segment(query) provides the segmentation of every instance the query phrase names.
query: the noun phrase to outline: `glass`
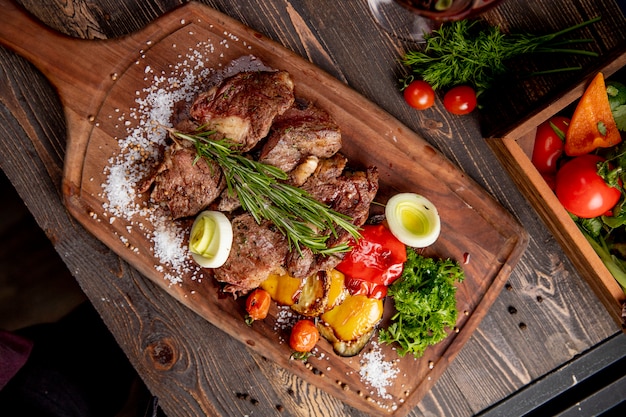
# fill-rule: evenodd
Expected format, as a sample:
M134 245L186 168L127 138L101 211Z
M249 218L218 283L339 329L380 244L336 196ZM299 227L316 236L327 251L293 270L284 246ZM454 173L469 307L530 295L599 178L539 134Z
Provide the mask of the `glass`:
M496 5L501 0L368 0L369 7L377 23L393 35L403 39L418 41L423 41L425 35L436 29L443 21L458 20L475 16Z

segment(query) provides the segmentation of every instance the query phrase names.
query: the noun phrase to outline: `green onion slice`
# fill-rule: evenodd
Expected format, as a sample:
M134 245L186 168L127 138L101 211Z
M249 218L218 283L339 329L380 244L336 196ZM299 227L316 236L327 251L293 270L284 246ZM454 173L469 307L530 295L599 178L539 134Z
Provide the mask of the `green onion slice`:
M441 228L440 218L437 210L433 203L424 197L420 195L412 193L401 193L391 197L387 203L385 210L386 219L390 230L398 240L408 246L416 248L421 248L429 246L435 242L439 236Z
M201 267L208 268L217 268L223 265L226 261L228 257L232 246L233 234L231 224L229 220L223 213L216 211L202 211L196 218L191 229L189 241L189 249L193 258Z

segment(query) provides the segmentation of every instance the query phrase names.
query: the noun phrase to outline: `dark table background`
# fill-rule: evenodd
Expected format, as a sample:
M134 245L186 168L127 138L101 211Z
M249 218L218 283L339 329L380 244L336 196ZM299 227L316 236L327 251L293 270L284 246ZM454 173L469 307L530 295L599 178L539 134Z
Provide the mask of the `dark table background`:
M504 31L551 32L601 14L603 20L587 32L597 41L587 47L600 53L600 58L560 57L559 62L583 64L582 72L517 81L499 90L480 112L462 118L447 114L441 104L421 113L407 107L396 87L402 71L396 61L404 51L417 45L399 40L377 27L369 14L366 1L294 0L207 0L202 2L240 21L299 54L371 100L427 139L489 192L520 221L530 235L529 247L485 319L433 389L410 414L418 416L448 415L472 416L526 387L621 331L562 252L536 213L517 190L484 140L484 136L499 134L599 68L616 51L625 48L626 20L614 1L570 1L508 0L484 16L489 23L501 25ZM3 47L0 54L0 165L80 285L167 415L248 415L263 416L280 415L317 416L365 415L273 364L179 304L95 239L69 216L62 203L61 183L65 145L65 122L60 104L53 88L32 65ZM22 0L18 2L54 29L80 38L112 38L137 30L183 2L175 0L119 0L46 2ZM516 64L528 68L554 63L549 57L538 57Z

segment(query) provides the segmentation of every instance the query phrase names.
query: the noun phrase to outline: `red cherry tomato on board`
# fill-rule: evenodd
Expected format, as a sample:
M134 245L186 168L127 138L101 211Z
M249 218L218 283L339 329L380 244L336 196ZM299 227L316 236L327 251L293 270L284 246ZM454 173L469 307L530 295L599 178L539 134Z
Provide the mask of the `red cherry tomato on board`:
M552 174L556 172L559 158L563 153L565 137L570 122L569 118L561 116L554 116L537 127L531 161L540 173L545 174Z
M477 100L476 93L473 88L469 86L462 85L451 88L444 96L443 102L445 107L451 114L462 115L467 114L473 111L477 104Z
M420 80L414 80L403 90L403 96L406 102L412 107L419 110L424 110L432 106L435 100L435 94L433 89L427 82Z
M295 323L290 334L289 345L295 352L310 352L316 345L320 338L320 334L313 321L306 319L302 319Z
M564 164L557 173L556 182L556 195L563 206L571 213L582 218L592 218L605 214L615 206L620 199L621 193L617 188L609 186L602 177L597 174L597 163L605 161L602 157L591 154L587 154L575 158Z
M269 292L260 288L257 288L247 297L246 302L246 309L248 316L248 318L252 321L265 319L267 316L270 308L271 302L271 297Z
M392 283L402 274L404 263L406 259L406 246L401 242L383 225L366 225L361 232L361 238L357 242L351 241L351 251L347 253L342 261L337 265L336 269L343 273L346 277L345 281L348 288L353 294L362 294L372 297L384 298L386 294L386 286Z

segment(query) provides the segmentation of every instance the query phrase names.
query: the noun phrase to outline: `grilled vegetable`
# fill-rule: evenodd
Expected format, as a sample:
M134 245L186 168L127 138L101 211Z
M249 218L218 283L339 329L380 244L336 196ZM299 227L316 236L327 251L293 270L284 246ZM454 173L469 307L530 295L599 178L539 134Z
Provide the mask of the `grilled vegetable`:
M262 288L268 292L273 300L282 305L291 306L297 301L302 287L305 281L298 278L295 278L287 274L270 274L268 278L260 284L260 288Z
M348 295L343 302L321 316L318 325L321 334L332 344L335 351L342 356L351 356L357 354L368 341L382 317L383 311L383 301L379 299L371 298L364 295Z
M331 272L321 271L316 274L309 276L301 288L297 302L291 306L292 309L302 315L310 317L317 317L333 307L340 302L345 294L344 275L338 271L332 270Z
M321 336L329 342L333 347L334 352L340 356L345 357L351 357L359 354L361 351L367 344L375 333L376 329L374 328L368 332L360 336L356 340L347 341L341 340L336 337L332 328L320 322L317 326Z

